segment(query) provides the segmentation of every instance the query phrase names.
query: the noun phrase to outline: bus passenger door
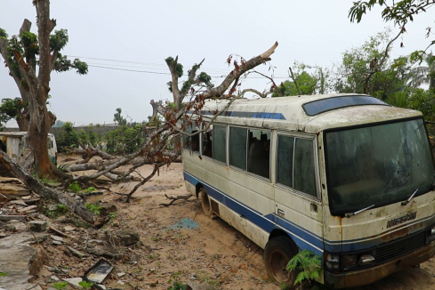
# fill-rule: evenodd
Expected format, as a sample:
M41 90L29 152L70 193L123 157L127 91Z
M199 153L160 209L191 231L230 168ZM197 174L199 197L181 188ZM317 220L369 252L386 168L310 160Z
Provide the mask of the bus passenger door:
M277 228L285 231L293 240L300 250L308 249L312 251L316 254L321 254L323 246L322 205L319 197L320 191L318 184L318 176L316 146L316 141L314 137L296 136L278 134L277 140L276 161L275 214L275 219Z

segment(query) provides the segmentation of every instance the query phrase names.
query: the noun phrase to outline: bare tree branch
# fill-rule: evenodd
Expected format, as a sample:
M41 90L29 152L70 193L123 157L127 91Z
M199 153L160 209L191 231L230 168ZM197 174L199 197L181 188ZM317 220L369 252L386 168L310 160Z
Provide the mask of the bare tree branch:
M241 75L255 67L269 60L270 55L274 53L275 50L278 45L277 41L273 46L265 52L256 57L252 58L243 64L237 69L232 70L220 85L214 88L209 89L204 95L205 98L217 98L221 97L224 93L234 81L238 79Z
M291 67L289 67L290 75L300 95L302 95L303 94L301 90L300 89L294 74Z
M23 32L29 32L31 28L31 21L27 20L29 19L24 19L23 23L19 31L20 36Z

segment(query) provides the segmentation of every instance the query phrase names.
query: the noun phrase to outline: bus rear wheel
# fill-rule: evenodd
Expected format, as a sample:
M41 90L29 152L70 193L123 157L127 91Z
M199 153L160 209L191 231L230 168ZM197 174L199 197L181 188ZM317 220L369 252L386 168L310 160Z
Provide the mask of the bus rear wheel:
M211 216L212 215L212 211L211 204L210 200L204 188L202 188L200 192L201 205L203 213L207 216Z
M292 242L288 237L280 237L272 238L266 245L264 253L265 266L269 277L277 282L282 285L286 285L286 289L294 289L298 286L294 286L294 282L298 273L294 271L290 272L286 270L286 266L291 259L296 254L292 246Z

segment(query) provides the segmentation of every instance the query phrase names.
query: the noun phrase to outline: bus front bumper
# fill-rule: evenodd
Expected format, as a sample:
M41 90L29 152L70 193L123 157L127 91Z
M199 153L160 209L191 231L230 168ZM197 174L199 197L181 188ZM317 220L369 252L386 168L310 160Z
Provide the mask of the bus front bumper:
M435 255L435 241L434 241L422 248L406 255L383 264L376 266L367 269L336 274L324 270L325 285L331 288L336 289L355 287L369 284L379 280L393 273L401 270L421 263L426 261Z

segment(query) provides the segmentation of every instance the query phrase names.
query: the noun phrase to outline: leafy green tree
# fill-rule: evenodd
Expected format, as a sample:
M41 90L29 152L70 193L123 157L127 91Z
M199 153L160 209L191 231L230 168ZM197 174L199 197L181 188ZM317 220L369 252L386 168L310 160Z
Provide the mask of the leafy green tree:
M399 34L395 39L406 32L406 25L410 22L414 21L414 17L421 13L425 13L430 8L435 5L435 1L431 0L402 0L398 1L392 0L371 0L367 1L359 0L353 2L353 6L350 8L348 16L351 22L360 22L366 13L376 6L378 6L382 8L381 16L384 21L394 23L394 25L399 27ZM428 26L426 34L428 38L431 34L431 28ZM432 39L426 49L435 43L435 40Z
M406 91L409 74L412 64L407 57L400 57L394 60L390 59L389 54L391 49L388 30L369 38L362 46L346 50L343 56L342 62L337 68L333 83L334 91L345 93L363 93L372 95L384 101L389 99L394 93Z
M285 96L306 95L310 95L318 93L323 94L328 91L329 83L329 73L327 69L317 66L312 67L301 63L295 62L293 66L295 69L295 74L290 67L290 72L291 80L287 80L277 87L273 93L271 97Z
M426 65L421 66L421 61L417 61L419 65L415 67L411 70L408 82L408 85L415 88L425 84L429 86L429 90L435 91L435 56L431 53L422 53L421 56Z
M213 88L213 85L211 81L212 78L206 73L202 72L196 75L197 71L200 67L204 60L198 64L194 64L190 70L188 71L187 80L184 81L180 90L179 85L179 78L183 77L184 73L182 64L178 63L178 55L175 59L171 57L166 58L165 60L168 67L171 72L172 80L167 83L168 89L173 95L173 102L175 105L175 109L177 110L181 109L184 98L190 93L196 92L193 90L192 92L192 86L196 85L199 86L204 86L208 88Z
M80 129L77 134L80 142L84 145L89 143L89 137L87 133L84 129Z
M62 130L57 134L56 141L59 151L64 152L69 147L73 148L78 147L79 139L79 137L73 126L74 125L70 122L65 122L63 126L62 125Z
M18 88L23 104L28 104L25 116L16 120L21 130L28 132L29 145L35 158L34 168L39 177L47 176L51 178L61 177L65 175L53 165L48 155L47 144L47 135L50 128L56 121L55 115L46 108L47 101L49 97L50 85L50 75L53 70L59 72L75 69L80 74L86 74L88 69L87 64L77 59L70 61L60 53L69 40L67 30L63 29L52 32L56 25L56 20L50 18L50 7L49 0L32 1L36 9L37 26L38 34L30 32L31 22L25 18L18 35L9 38L5 30L0 28L0 52L9 71Z
M101 143L101 136L93 131L94 127L91 123L85 130L88 136L88 142L92 144L94 146L100 145Z
M125 125L127 124L127 120L123 117L122 116L122 110L121 108L117 108L116 111L115 115L114 113L114 117L113 121L117 123L120 126Z
M302 94L303 95L310 95L315 93L317 86L317 80L312 76L304 71L295 78L296 82L299 86L300 92L298 90L296 86L294 81L287 80L280 85L277 89L281 91L282 96L294 96ZM272 97L279 97L278 93L275 91L272 95Z
M425 120L435 121L434 115L435 111L435 94L431 91L419 88L415 90L414 90L412 94L408 99L408 105L407 103L408 108L418 110L422 112L425 116Z
M139 149L144 139L143 126L139 124L131 127L124 125L112 131L106 133L104 137L106 143L107 151L111 153L121 153L119 154L127 153L131 153Z
M1 102L0 111L0 128L3 128L6 123L12 119L18 119L23 118L27 104L22 102L23 101L19 98L11 99L7 98L3 98Z

